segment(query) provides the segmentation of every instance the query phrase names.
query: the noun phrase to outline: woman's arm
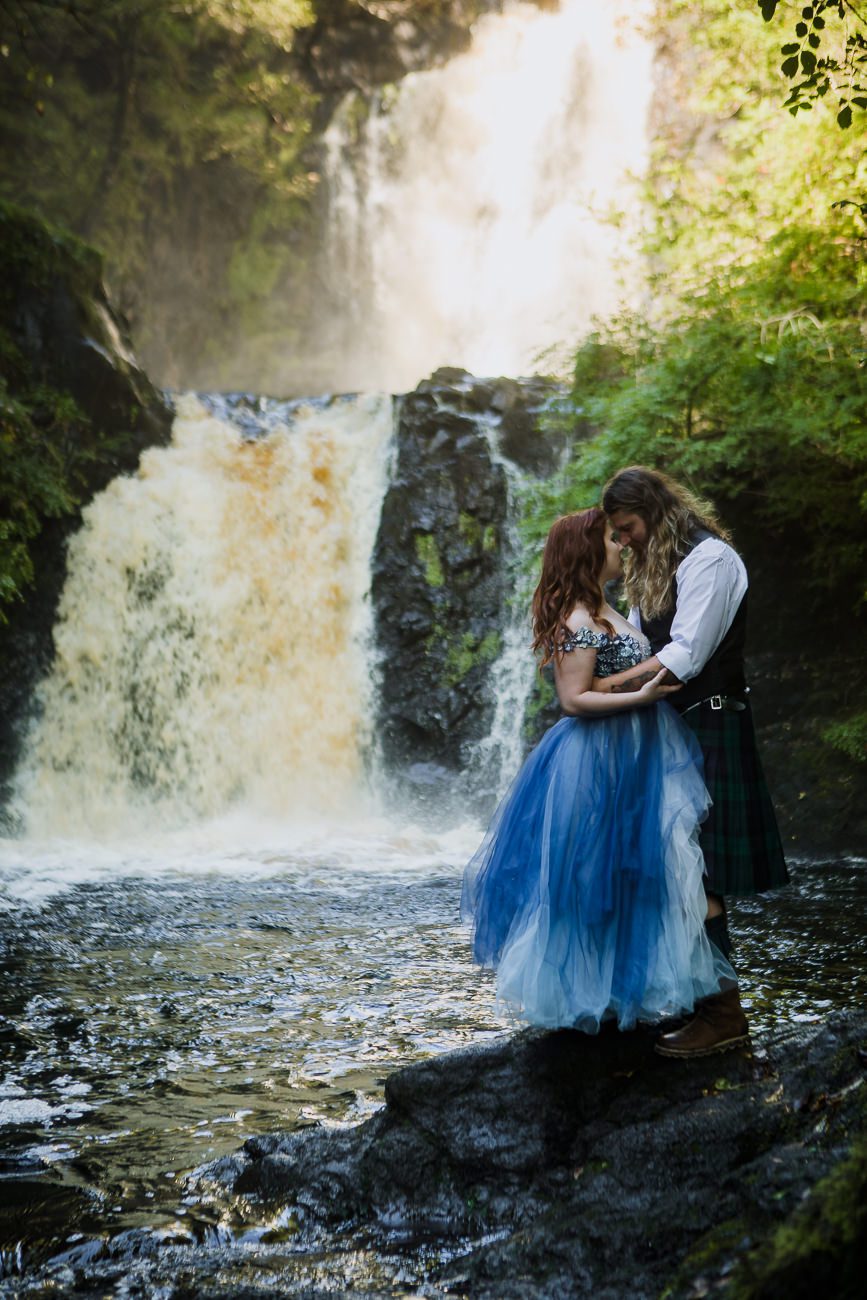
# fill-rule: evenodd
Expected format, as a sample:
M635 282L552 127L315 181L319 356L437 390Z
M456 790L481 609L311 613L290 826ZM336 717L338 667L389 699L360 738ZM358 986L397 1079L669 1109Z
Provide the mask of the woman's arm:
M605 683L618 678L593 678L597 650L590 648L579 648L554 658L554 678L560 704L566 714L573 716L603 716L654 703L680 689L680 684L668 685L665 679L671 675L653 658L635 667L644 670L635 684L622 685L615 691L597 690L597 683ZM625 679L627 673L616 675Z
M662 679L664 683L674 689L679 688L682 684L654 655L629 669L603 678L593 678L592 689L603 694L615 694L637 692L643 684L650 681L664 669L666 676Z

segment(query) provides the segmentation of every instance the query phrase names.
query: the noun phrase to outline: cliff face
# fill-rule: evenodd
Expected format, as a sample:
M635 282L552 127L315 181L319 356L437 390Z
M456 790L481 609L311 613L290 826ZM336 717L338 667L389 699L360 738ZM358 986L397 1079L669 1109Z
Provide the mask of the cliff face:
M314 24L299 31L294 50L300 69L315 89L327 98L354 89L367 92L379 86L392 83L411 72L435 66L469 47L472 23L482 12L503 7L500 0L316 0Z
M467 762L472 746L490 732L494 709L491 668L502 652L504 630L510 617L512 569L517 558L509 530L513 512L503 455L518 474L551 467L553 449L536 430L536 416L554 389L547 381L478 380L460 370L441 370L400 401L394 472L384 502L373 567L372 585L380 679L380 744L388 767L406 776L416 793L430 794ZM484 789L484 772L471 777Z
M54 615L65 575L65 541L79 523L81 508L117 474L134 471L143 448L169 439L172 413L136 363L122 322L105 296L100 258L92 249L14 208L0 207L0 351L3 360L0 466L0 517L2 521L4 602L0 609L0 780L7 779L17 755L21 726L33 686L51 662Z

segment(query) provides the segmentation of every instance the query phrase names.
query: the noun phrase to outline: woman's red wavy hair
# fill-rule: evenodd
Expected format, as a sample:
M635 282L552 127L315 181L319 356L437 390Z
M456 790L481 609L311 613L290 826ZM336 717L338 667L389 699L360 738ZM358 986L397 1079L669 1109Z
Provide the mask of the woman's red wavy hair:
M605 564L605 534L607 516L601 509L594 507L559 517L548 532L542 559L542 572L532 600L534 641L533 650L542 652L540 668L552 660L567 632L566 621L577 605L581 605L613 636L613 629L608 621L600 617L604 597L599 579Z

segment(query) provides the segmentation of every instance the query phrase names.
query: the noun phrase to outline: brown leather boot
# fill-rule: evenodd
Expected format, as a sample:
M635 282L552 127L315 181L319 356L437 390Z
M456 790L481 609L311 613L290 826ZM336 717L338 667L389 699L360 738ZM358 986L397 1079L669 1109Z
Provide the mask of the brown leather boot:
M655 1044L655 1051L664 1056L680 1058L699 1057L725 1051L748 1042L748 1024L740 1003L739 992L736 987L703 1000L696 1008L695 1016L683 1028L661 1035Z

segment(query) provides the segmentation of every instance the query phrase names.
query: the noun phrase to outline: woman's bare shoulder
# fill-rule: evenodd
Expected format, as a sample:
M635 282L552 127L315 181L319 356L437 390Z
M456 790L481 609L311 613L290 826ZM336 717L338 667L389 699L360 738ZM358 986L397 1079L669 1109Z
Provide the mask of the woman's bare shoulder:
M595 620L587 609L581 605L577 605L563 622L570 632L575 633L581 629L585 628L597 633L604 633L604 627Z

